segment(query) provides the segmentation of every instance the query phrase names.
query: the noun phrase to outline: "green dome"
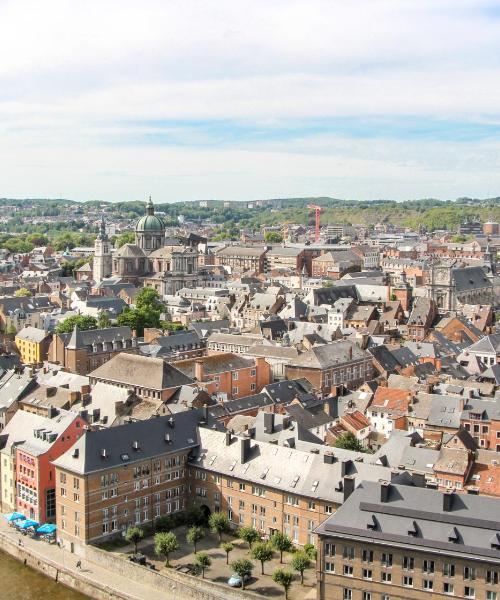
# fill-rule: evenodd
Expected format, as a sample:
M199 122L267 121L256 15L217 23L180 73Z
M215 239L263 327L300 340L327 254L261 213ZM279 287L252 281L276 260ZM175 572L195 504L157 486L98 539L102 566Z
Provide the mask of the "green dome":
M154 214L154 206L150 196L146 209L146 215L140 218L137 223L135 227L135 231L160 231L165 229L165 224L162 218L159 217Z
M154 231L163 230L165 227L163 220L159 217L155 215L145 215L139 219L134 230L139 231Z

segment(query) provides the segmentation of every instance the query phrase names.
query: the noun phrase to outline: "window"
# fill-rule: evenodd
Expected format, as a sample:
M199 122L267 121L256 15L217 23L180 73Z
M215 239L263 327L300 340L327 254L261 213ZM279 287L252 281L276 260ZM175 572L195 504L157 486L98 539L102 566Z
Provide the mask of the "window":
M475 590L474 588L469 586L465 586L464 591L464 597L467 598L474 599L475 597Z
M443 585L443 592L446 594L453 595L454 593L454 587L452 583L446 582Z
M464 580L475 580L476 578L476 571L474 567L466 566L464 568Z
M497 593L492 591L487 591L486 594L486 600L497 600Z
M344 576L348 576L352 577L353 575L353 566L351 565L344 565L343 570L343 572Z
M239 491L245 491L245 484L243 483L239 483Z
M325 562L325 572L334 573L335 571L334 563L326 561Z
M435 562L432 560L424 560L423 563L423 572L429 574L434 573L435 571Z
M402 581L402 585L405 587L413 587L413 578L412 576L408 576L404 575Z
M381 560L382 566L388 567L392 567L393 561L393 555L391 554L383 553L382 556Z
M346 559L350 560L354 559L355 551L354 552L354 547L348 546L344 546L343 549L343 558Z
M352 589L348 588L343 588L343 600L352 600Z
M443 575L447 577L454 577L455 575L455 565L452 563L444 563L443 566Z
M362 595L363 600L372 600L372 596L371 592L363 592L363 597Z
M373 576L372 570L370 569L363 569L362 571L362 575L363 579L368 580L372 580Z
M495 584L495 585L499 583L499 576L498 571L491 570L487 570L486 573L486 583L491 584Z
M315 502L313 501L309 501L308 504L308 509L311 510L315 510L316 506Z
M232 394L234 395L238 394L239 388L237 387L233 387L232 390Z
M238 381L238 372L236 371L235 370L232 374L232 379L236 381L237 379Z
M250 385L250 389L251 391L255 391L256 389L256 385L255 383L251 383Z
M383 571L381 575L381 581L385 583L391 583L392 581L392 574L389 572L387 572Z
M423 582L423 589L426 590L433 590L433 580L424 579Z
M336 552L336 548L334 544L329 543L325 543L324 550L325 556L331 557L335 556Z
M403 569L406 570L414 570L414 557L404 556L403 559ZM425 560L424 563L426 562Z
M373 551L369 550L363 550L362 553L362 560L363 562L372 563L373 561Z
M333 514L333 506L329 505L325 505L325 513L328 514Z

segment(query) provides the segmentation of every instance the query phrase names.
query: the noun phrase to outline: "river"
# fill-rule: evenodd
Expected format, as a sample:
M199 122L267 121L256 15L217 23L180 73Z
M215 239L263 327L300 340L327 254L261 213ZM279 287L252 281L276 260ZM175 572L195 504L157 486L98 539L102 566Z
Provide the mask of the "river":
M88 597L73 591L57 583L53 580L25 566L20 562L12 558L6 553L0 552L0 598L7 600L89 600Z

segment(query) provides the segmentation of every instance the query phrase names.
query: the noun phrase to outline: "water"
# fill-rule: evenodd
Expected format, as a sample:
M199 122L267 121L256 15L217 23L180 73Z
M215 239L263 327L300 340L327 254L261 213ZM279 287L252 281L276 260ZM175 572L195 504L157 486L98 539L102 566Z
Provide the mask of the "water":
M7 554L0 552L0 598L7 600L89 600L88 597L67 588L25 566L20 562L12 558Z

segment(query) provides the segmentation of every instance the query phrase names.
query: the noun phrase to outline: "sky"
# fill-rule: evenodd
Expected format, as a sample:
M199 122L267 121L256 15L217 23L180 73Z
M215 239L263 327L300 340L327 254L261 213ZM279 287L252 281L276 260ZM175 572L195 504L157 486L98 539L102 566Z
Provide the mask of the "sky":
M145 200L150 194L157 203L212 198L234 200L325 195L348 199L500 197L500 1L473 0L118 0L0 0L0 197L44 197L110 201Z

